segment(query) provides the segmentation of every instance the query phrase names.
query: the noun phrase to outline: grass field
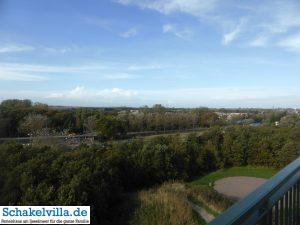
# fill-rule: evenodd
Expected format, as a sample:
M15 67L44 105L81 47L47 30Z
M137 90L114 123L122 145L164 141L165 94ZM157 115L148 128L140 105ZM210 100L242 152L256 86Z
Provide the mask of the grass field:
M234 167L226 169L219 170L215 172L213 172L207 175L195 180L189 183L193 186L196 185L209 185L209 184L213 185L215 181L226 177L239 176L247 176L252 177L263 178L268 179L278 172L277 171L276 169L260 167L252 167L249 166L245 167Z

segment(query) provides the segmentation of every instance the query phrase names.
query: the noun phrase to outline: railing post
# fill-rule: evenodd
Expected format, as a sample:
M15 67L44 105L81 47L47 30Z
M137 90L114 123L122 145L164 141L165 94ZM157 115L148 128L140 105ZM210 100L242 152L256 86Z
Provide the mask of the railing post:
M278 224L279 218L279 202L277 202L275 206L275 215L274 213L275 217L275 222L274 220L275 224L279 225Z
M288 197L289 193L288 191L285 195L285 207L284 205L285 215L284 214L285 217L285 224L288 225Z
M280 225L283 225L284 219L284 198L283 196L280 200Z

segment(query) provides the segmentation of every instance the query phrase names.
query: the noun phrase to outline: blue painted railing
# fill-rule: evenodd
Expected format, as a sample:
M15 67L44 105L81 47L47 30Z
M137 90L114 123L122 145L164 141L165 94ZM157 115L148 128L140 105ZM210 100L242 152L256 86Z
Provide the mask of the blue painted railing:
M300 157L298 158L275 175L264 184L228 209L207 225L286 225L300 225L300 207L299 203L300 197Z

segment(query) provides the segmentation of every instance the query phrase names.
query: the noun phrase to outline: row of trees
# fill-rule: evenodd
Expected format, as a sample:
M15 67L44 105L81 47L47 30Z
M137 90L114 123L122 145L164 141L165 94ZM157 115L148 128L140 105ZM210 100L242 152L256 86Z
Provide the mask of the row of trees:
M137 110L117 110L86 108L60 108L48 107L47 105L38 103L33 104L30 100L5 100L0 105L0 137L36 136L43 135L76 133L77 134L90 133L94 132L108 139L119 137L123 135L127 132L156 131L177 130L201 127L208 127L222 123L216 114L207 109L196 109L190 110L176 109L166 109L160 105L156 105L151 108L143 107Z
M188 129L192 129L200 127L209 127L215 125L220 125L224 124L224 121L220 120L216 114L210 110L206 109L200 109L182 110L168 111L165 109L158 112L154 110L146 113L141 112L136 114L132 114L128 112L124 114L119 115L118 118L127 123L127 130L130 132L156 131L177 130Z
M235 126L226 128L215 127L211 129L202 136L192 134L183 140L177 136L162 136L147 140L134 140L119 142L112 142L106 146L81 146L72 151L66 151L49 147L24 146L11 143L0 145L0 205L92 205L93 224L111 224L112 219L116 214L123 193L133 191L169 180L188 180L223 167L254 165L259 166L282 167L290 162L299 155L300 143L300 128L278 128L266 127L254 128L243 126Z
M215 162L218 168L222 168L236 166L244 166L248 165L273 167L280 168L287 164L300 155L300 128L273 127L265 126L254 128L246 126L233 126L228 128L218 129L214 128L204 135L207 141L205 147L209 149L209 151L214 152L215 158Z
M51 108L44 104L37 103L33 104L30 100L5 100L0 105L0 137L11 137L24 136L30 134L36 135L39 132L57 133L61 133L65 131L74 132L82 132L84 128L83 121L87 118L92 115L97 115L101 113L101 110L87 109L59 109Z
M190 129L201 127L209 127L217 125L242 124L248 124L257 123L273 125L276 122L280 122L280 126L289 127L294 127L300 124L300 116L296 114L288 114L288 110L253 110L247 111L239 110L235 112L244 112L244 114L238 114L229 119L225 117L219 116L212 110L206 108L186 109L180 109L166 108L160 105L155 105L150 108L146 107L142 107L138 109L114 108L74 108L52 107L39 103L33 103L29 100L5 100L0 105L0 137L35 136L57 134L68 134L73 133L77 134L92 133L97 133L103 137L109 139L122 136L127 132L162 131ZM228 110L220 109L219 112L228 112Z

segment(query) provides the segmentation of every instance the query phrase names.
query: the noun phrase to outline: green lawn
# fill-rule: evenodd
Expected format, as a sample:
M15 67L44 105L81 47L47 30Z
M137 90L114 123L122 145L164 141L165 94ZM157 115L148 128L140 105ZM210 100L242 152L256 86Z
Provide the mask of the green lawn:
M191 185L209 185L210 183L213 185L215 181L226 177L239 176L247 176L261 178L265 178L267 179L271 177L278 172L276 169L260 167L252 167L249 166L245 167L234 167L226 169L219 170L215 172L213 172L207 175L190 182Z

